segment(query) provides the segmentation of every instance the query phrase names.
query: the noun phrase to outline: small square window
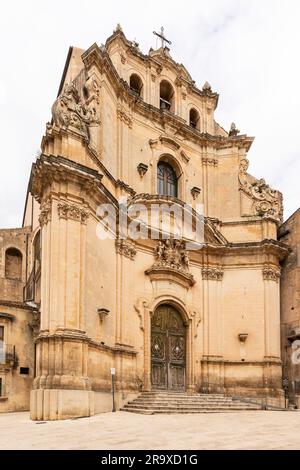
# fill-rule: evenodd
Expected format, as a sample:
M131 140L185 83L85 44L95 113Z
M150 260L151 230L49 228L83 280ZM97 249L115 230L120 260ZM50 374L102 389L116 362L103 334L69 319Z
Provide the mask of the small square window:
M29 368L27 367L20 367L20 374L25 375L29 375Z

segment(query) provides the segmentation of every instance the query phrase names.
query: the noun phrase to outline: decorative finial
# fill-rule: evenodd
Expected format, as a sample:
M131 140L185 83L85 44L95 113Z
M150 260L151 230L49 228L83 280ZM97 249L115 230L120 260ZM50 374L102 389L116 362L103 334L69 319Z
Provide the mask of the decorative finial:
M118 23L114 31L114 33L121 32L123 32L122 28L120 24L121 23Z
M238 130L235 123L233 122L231 125L229 133L229 137L233 137L237 136L240 132L240 130Z
M202 90L205 91L211 92L212 90L211 85L206 81L204 85L203 86Z

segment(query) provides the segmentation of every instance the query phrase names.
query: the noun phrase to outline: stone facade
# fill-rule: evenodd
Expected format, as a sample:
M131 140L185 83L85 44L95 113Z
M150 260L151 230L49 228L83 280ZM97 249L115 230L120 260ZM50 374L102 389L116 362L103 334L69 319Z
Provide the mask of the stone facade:
M92 45L88 50L70 49L58 96L52 108L53 120L46 127L41 154L32 167L22 229L16 231L16 244L8 241L23 253L23 271L20 287L18 318L11 342L28 345L28 363L32 385L30 409L32 419L59 419L90 415L111 409L111 368L116 368L116 397L117 407L143 390L150 390L156 382L167 389L171 382L191 393L206 390L253 396L269 396L280 404L283 398L280 341L280 264L288 254L288 247L277 239L277 230L282 221L282 195L248 173L249 162L247 156L254 138L240 133L234 124L228 133L213 119L219 97L207 83L199 90L187 70L172 59L168 48L151 50L147 56L117 28L103 46ZM99 239L99 204L110 204L118 209L118 200L126 198L128 206L138 202L147 207L159 203L181 207L184 202L193 210L201 203L204 209L204 246L196 250L187 250L185 240L121 239L117 230L104 240ZM152 336L154 312L165 307L181 316L180 336L176 332L176 316L166 329L170 344L161 339L156 343ZM158 167L162 163L174 176L173 194L158 193ZM175 359L167 364L159 356L159 348L169 348ZM9 372L16 380L11 392L14 397L23 386L17 380L17 371L13 369ZM171 373L170 377L159 376L166 366ZM16 307L8 306L3 312L11 314ZM10 302L15 299L15 292L7 293ZM26 247L19 248L24 236ZM160 221L155 231L162 232ZM7 246L3 241L2 257Z
M33 326L33 320L37 312L33 305L27 305L23 300L23 292L29 268L27 261L31 258L32 240L33 233L29 226L23 229L7 230L0 230L0 411L19 411L28 409L30 392L34 376L34 358L35 352Z
M280 240L289 245L290 249L289 254L283 263L282 268L281 293L281 315L282 323L281 328L283 372L284 378L288 378L288 389L289 401L299 407L300 405L300 208L280 227L279 235Z

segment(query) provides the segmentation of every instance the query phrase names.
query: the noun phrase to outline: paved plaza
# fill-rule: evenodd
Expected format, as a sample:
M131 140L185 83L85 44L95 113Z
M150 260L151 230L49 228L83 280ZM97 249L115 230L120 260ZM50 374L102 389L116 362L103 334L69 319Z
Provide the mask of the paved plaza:
M115 449L130 450L142 449L149 450L167 449L186 450L209 449L300 449L300 412L279 412L250 411L214 414L178 415L141 415L122 412L101 414L88 418L49 422L36 422L30 421L28 412L0 414L0 449L66 449L81 450L92 449L111 450Z

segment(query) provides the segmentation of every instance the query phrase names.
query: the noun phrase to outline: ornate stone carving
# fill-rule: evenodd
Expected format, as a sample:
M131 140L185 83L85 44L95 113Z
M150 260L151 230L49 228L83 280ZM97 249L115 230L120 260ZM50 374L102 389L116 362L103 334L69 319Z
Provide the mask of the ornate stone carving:
M56 100L52 107L52 114L55 125L78 132L88 140L89 140L89 127L93 125L98 125L100 121L99 120L95 107L91 106L91 102L97 95L96 82L94 81L95 94L89 96L89 97L85 102L81 99L77 88L74 82L70 84L66 84L61 95Z
M59 203L57 207L58 208L58 212L59 218L68 219L75 220L73 221L78 221L84 224L86 223L89 216L89 213L85 210L81 208L74 204L64 203Z
M40 330L40 326L41 322L40 317L40 312L37 310L33 310L32 313L32 318L30 322L29 321L29 325L32 330L34 339L35 339L38 337Z
M263 279L265 280L269 280L277 282L279 282L281 275L281 274L280 270L268 265L265 265L262 272L263 274Z
M148 308L149 306L148 302L144 299L139 298L134 306L134 308L139 318L140 322L140 328L143 332L144 330L144 312L145 308Z
M135 256L137 252L135 248L133 243L127 240L119 239L117 239L116 242L116 252L132 260L134 260Z
M163 241L159 241L154 250L155 254L156 260L152 267L145 273L150 276L151 280L155 280L157 281L167 279L178 283L188 288L194 285L195 283L194 277L188 272L190 262L188 253L185 247L185 242L174 239L168 239Z
M194 200L196 200L201 193L201 189L197 187L193 187L191 190L191 193Z
M188 253L185 248L185 242L177 240L172 239L168 239L164 241L159 241L155 249L156 261L154 265L156 267L168 267L179 270L185 271L189 271L189 258Z
M202 276L203 280L221 281L223 280L224 272L222 267L220 266L215 267L209 266L208 267L204 267L202 270Z
M217 166L218 164L218 160L213 158L204 157L203 159L202 157L202 164L204 165L213 166Z
M131 119L123 108L122 106L119 106L117 110L117 118L124 122L131 130L133 123L132 119Z
M240 130L238 130L235 123L232 123L230 129L229 133L229 137L236 137L240 132Z
M243 159L240 163L239 178L240 190L249 196L253 201L252 207L254 215L265 216L269 216L281 221L283 216L282 196L280 192L272 189L266 183L264 179L258 180L247 173L249 162L247 159Z
M41 228L51 220L51 200L48 199L42 203L40 209L39 221Z
M143 178L143 176L147 173L148 169L148 165L147 165L143 163L139 163L137 167L138 172L141 178Z

